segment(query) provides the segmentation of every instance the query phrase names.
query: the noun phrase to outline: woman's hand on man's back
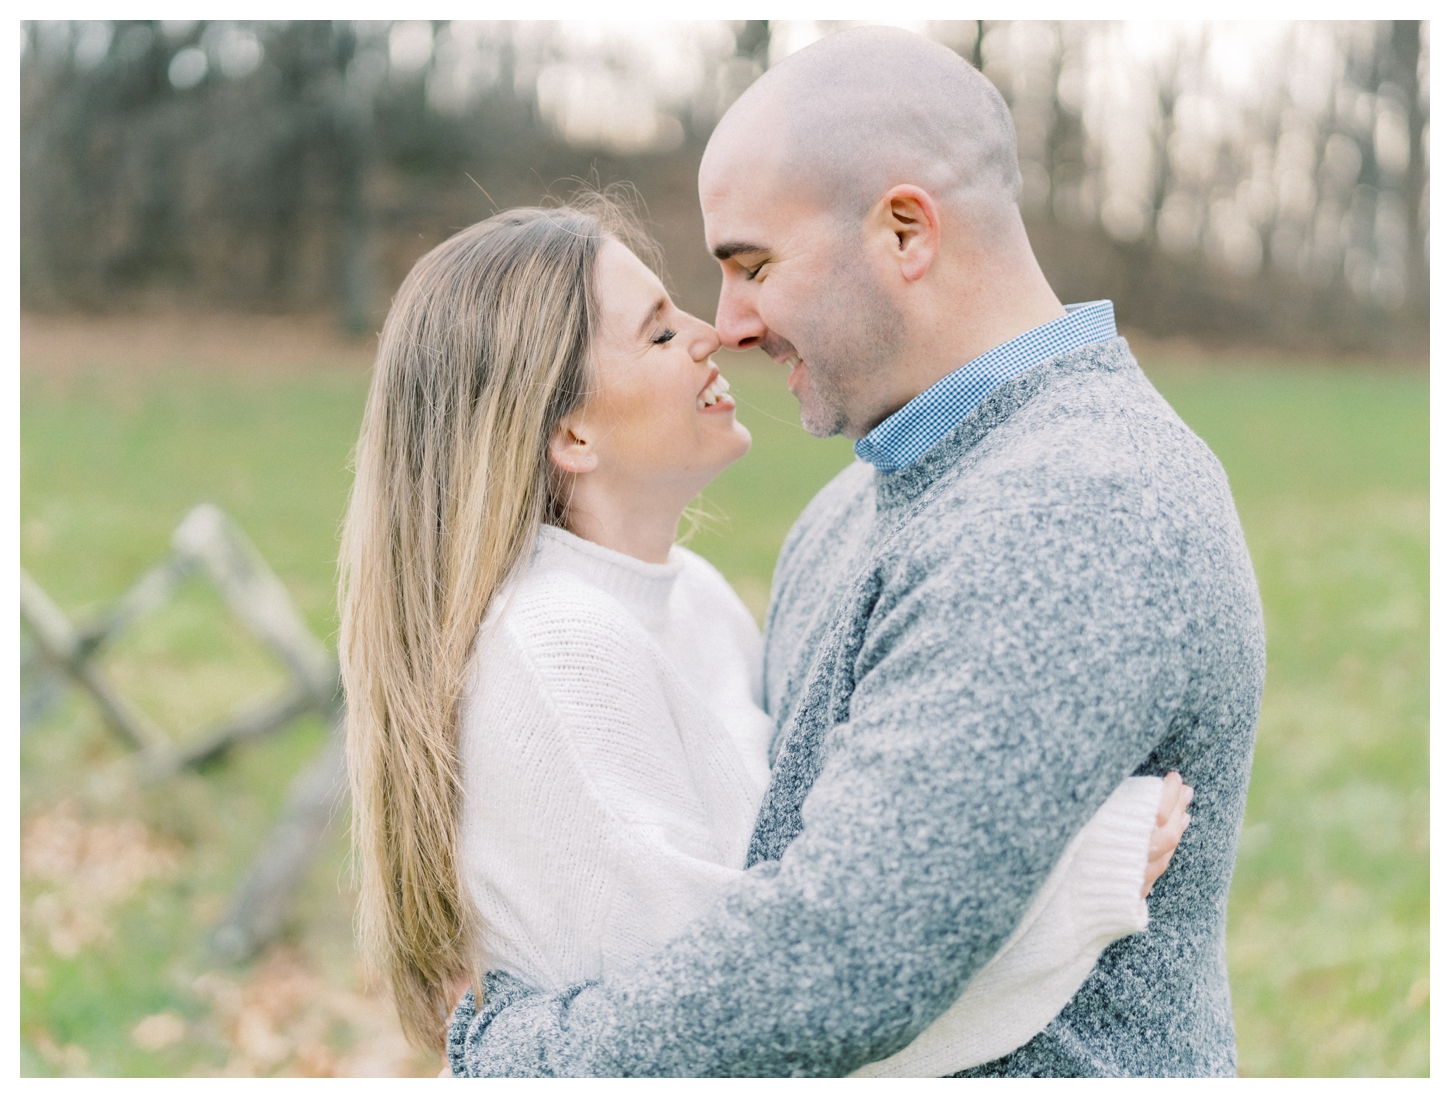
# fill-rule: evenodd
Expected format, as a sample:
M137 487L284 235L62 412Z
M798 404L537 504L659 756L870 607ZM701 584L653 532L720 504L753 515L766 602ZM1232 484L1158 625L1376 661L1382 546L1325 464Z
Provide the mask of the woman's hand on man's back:
M1186 812L1193 796L1193 789L1182 781L1181 776L1175 771L1166 776L1154 828L1150 838L1149 854L1141 895L1146 899L1153 885L1166 869L1191 818Z

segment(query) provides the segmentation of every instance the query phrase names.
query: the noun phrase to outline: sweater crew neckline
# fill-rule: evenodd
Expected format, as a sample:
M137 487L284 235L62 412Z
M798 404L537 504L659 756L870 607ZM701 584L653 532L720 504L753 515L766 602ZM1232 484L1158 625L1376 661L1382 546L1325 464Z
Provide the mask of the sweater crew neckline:
M877 512L884 517L893 517L924 494L993 430L1006 423L1035 396L1054 381L1072 374L1134 370L1138 368L1125 340L1118 337L1105 342L1086 346L1044 360L998 386L961 421L923 455L903 468L888 472L873 468Z
M552 566L565 568L626 605L651 629L663 628L667 622L669 602L676 582L686 564L683 552L677 545L671 547L669 560L665 563L647 562L587 540L559 527L544 525L540 527L535 566Z

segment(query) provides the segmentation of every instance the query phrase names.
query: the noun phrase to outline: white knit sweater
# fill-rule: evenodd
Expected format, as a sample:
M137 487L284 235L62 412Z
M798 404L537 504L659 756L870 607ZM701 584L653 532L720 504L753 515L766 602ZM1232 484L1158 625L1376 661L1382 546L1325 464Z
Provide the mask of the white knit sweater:
M486 961L548 990L596 978L650 954L713 905L739 875L769 772L766 754L773 723L762 708L761 639L752 617L721 575L701 557L675 546L668 564L647 564L546 526L529 564L499 597L483 625L461 712L459 741L465 781L460 836L460 872L482 919ZM899 1053L857 1074L939 1075L998 1058L1030 1039L1066 1005L1109 941L1147 926L1147 907L1138 896L1162 780L1127 779L1070 846L1011 937L950 1009Z

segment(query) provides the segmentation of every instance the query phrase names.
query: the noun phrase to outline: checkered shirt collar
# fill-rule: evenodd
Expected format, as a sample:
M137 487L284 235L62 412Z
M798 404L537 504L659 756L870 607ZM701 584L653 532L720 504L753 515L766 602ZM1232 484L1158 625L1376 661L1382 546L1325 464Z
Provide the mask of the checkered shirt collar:
M857 456L883 472L893 472L913 463L941 440L1001 384L1044 360L1096 343L1117 338L1113 303L1109 300L1065 305L1066 315L1032 329L997 346L944 377L879 424L853 447Z

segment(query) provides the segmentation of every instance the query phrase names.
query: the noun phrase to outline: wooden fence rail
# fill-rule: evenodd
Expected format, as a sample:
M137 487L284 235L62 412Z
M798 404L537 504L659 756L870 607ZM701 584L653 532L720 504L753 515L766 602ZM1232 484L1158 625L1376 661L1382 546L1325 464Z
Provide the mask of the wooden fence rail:
M309 712L323 716L331 729L327 743L291 783L282 816L258 849L223 918L208 937L209 946L220 961L243 961L281 933L291 912L297 887L301 884L346 790L342 736L345 722L336 659L309 630L282 583L241 530L217 507L204 503L190 510L173 532L170 557L143 574L109 610L88 624L76 626L27 573L20 574L20 612L33 649L22 663L22 677L36 682L22 707L22 724L32 728L57 697L51 681L58 672L83 689L95 702L105 721L136 754L137 770L143 781L154 782L220 757L239 743L270 735ZM202 575L216 588L232 615L275 655L288 673L290 683L281 691L247 700L226 719L174 739L108 681L97 659L126 627L170 601L185 578Z

